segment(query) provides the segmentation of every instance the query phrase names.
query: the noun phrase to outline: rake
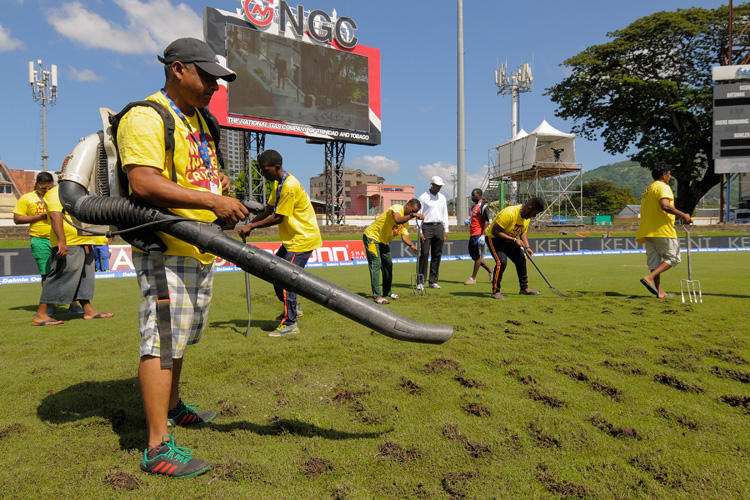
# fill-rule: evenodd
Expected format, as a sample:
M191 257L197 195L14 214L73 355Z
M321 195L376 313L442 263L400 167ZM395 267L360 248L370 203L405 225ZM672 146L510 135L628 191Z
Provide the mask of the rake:
M700 282L701 281L692 279L691 250L691 241L690 232L693 226L691 223L690 225L684 226L687 236L687 255L688 275L688 279L682 279L680 283L682 303L685 303L685 291L687 291L688 299L689 302L702 303L702 294Z
M244 336L247 338L249 333L251 324L251 300L250 285L249 274L244 271L246 294L247 299L248 321L247 328L245 332L244 331ZM243 244L246 244L246 236L242 236Z
M418 219L415 219L415 223L417 227L417 256L416 263L417 273L411 275L411 284L414 296L417 297L426 297L426 288L424 285L424 275L419 272L419 267L421 252L421 240L422 226Z
M553 292L557 295L561 297L569 297L564 294L554 287L547 278L539 267L532 258L527 252L525 246L522 246L522 250L526 257L534 266Z

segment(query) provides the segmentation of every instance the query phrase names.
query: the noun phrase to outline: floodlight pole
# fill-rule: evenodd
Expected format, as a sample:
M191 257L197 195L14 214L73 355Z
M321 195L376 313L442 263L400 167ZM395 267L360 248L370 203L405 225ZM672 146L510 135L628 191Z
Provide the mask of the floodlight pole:
M56 104L57 90L57 66L53 64L49 69L44 69L41 59L37 61L38 69L35 69L35 65L33 61L29 61L28 65L29 77L29 81L32 91L32 97L34 101L40 101L42 108L42 130L43 140L42 161L43 171L47 172L47 161L48 157L47 153L46 132L46 107L48 102L52 105Z
M457 99L458 117L457 170L457 193L454 197L454 205L457 223L460 227L468 217L468 208L466 200L466 149L465 126L465 101L464 78L464 51L463 28L463 0L458 0L458 38L457 42L458 46L458 79L457 83L458 93Z
M497 93L505 95L511 94L511 140L518 134L518 121L520 102L520 93L525 92L529 92L533 90L533 78L531 68L527 62L518 67L516 71L509 74L507 73L507 60L495 73L495 82L497 86ZM511 182L510 197L510 204L517 204L518 188L517 181Z

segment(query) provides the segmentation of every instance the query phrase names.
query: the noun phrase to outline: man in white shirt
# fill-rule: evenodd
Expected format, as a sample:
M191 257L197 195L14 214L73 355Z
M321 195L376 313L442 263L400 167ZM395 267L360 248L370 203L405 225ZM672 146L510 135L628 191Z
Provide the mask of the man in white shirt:
M433 176L431 180L430 188L418 198L422 206L419 212L425 216L420 236L421 250L418 262L419 274L424 278L427 274L427 259L431 256L428 286L436 290L442 287L438 284L439 270L444 240L449 238L449 225L447 203L445 196L439 192L444 183L440 176ZM426 285L422 282L417 285L420 290Z

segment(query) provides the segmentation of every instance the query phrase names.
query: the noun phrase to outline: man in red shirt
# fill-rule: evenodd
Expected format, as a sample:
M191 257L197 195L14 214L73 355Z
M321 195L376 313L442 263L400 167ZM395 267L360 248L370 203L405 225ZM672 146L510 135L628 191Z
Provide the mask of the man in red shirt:
M490 219L488 211L488 206L483 202L482 197L483 193L481 189L477 188L472 191L471 196L474 203L470 211L470 222L469 229L470 233L469 248L469 253L474 262L473 275L463 284L468 285L476 285L476 278L479 268L482 267L489 273L491 280L492 276L492 271L488 265L484 262L483 257L485 247L484 236L485 229Z

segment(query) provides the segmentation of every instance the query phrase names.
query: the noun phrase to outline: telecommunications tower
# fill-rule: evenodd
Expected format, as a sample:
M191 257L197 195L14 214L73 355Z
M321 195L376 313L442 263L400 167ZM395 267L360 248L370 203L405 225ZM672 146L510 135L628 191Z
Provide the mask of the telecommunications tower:
M32 91L32 97L34 101L40 101L42 108L42 134L43 138L42 159L43 170L47 172L47 163L46 126L46 107L48 103L54 105L56 101L57 93L57 66L53 64L46 69L44 67L41 59L36 61L36 67L33 61L28 62L29 81Z
M514 139L518 132L519 100L520 93L525 92L529 92L533 90L533 78L531 68L528 63L524 63L518 67L516 71L508 74L507 61L497 69L495 73L495 82L497 86L497 93L504 95L511 94L511 140ZM518 195L517 182L511 182L510 197L510 204L516 204Z

